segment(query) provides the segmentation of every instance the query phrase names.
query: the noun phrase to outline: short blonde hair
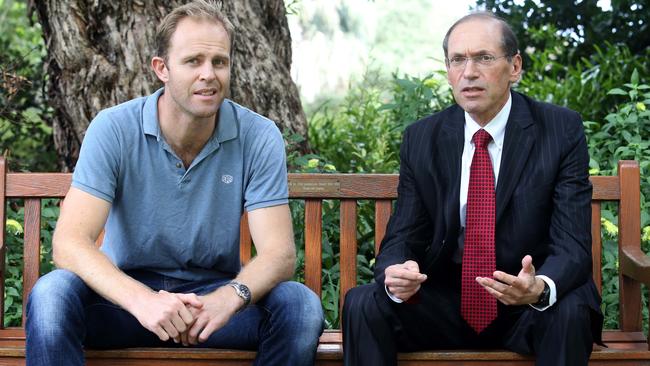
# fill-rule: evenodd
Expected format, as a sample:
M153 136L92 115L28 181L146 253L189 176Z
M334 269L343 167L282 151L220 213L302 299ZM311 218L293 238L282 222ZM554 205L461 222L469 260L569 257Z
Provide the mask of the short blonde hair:
M187 17L209 20L222 25L228 34L230 42L230 53L232 59L234 39L234 26L221 10L221 3L209 0L195 0L191 2L176 8L172 12L165 16L157 28L155 39L156 56L166 59L170 44L170 40L180 21Z

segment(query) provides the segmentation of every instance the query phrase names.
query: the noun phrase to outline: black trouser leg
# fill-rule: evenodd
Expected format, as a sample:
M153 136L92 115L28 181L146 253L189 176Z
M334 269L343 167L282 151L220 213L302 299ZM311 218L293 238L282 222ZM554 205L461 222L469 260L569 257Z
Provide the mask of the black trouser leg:
M592 323L591 316L598 316L578 295L576 290L566 295L551 307L542 312L532 309L528 310L520 317L506 341L505 347L519 353L536 355L536 366L574 366L587 365L593 346Z

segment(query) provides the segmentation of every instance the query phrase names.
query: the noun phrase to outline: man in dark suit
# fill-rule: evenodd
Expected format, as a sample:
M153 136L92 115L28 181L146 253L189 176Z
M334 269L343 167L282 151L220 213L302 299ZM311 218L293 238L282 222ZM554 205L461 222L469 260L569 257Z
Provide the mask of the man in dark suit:
M580 115L567 109L535 101L509 89L521 76L522 62L515 35L506 22L490 13L473 13L459 20L448 31L443 45L449 82L457 105L416 122L405 131L401 152L401 162L397 204L376 262L375 283L355 288L347 294L343 313L345 365L396 365L396 353L432 349L477 348L506 348L519 353L536 355L537 365L586 365L594 342L601 342L602 315L599 309L600 299L592 278L590 222L590 204L592 189L588 179L588 152Z

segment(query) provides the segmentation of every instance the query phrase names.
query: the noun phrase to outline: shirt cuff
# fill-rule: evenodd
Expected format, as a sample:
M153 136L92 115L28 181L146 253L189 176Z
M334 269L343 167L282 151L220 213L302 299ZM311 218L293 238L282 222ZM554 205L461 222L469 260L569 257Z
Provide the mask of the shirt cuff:
M385 290L387 295L393 302L398 303L402 303L405 301L403 300L398 298L393 295L388 289L386 285L385 286Z
M549 303L547 306L543 307L537 307L532 304L529 305L536 310L541 311L543 311L547 309L556 303L557 300L556 295L556 286L553 280L548 277L544 275L539 275L534 277L542 279L546 284L548 284L550 290Z

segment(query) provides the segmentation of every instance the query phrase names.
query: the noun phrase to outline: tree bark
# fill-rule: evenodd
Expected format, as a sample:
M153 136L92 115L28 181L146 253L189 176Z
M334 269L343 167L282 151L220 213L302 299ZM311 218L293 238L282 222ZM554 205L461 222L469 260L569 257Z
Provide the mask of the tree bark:
M159 21L172 9L186 1L137 0L92 1L87 0L44 0L35 2L30 6L37 12L48 50L47 69L49 80L49 101L54 109L53 127L55 143L63 171L69 171L74 168L85 131L90 121L101 110L136 97L150 94L161 86L149 65L154 52L154 34ZM231 99L275 121L283 131L288 130L307 137L306 119L300 101L298 91L290 76L291 54L291 40L283 0L232 0L222 2L222 9L236 27L231 83Z

